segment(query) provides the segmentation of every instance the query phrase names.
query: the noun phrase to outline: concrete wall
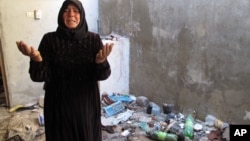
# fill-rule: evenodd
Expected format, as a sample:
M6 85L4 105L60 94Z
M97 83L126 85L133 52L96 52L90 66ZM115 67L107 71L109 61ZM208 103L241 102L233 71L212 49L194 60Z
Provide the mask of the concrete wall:
M107 80L101 81L100 82L100 91L101 95L104 91L105 92L109 94L114 93L129 94L129 39L124 37L121 37L117 35L112 35L118 38L114 41L108 40L103 39L103 44L113 42L114 44L114 46L111 53L108 57L108 60L110 64L111 70L111 74Z
M203 119L207 114L211 114L225 121L237 123L250 123L250 117L247 117L250 111L250 38L250 2L247 0L145 0L100 0L99 6L100 8L99 29L101 34L109 34L113 32L129 38L130 46L130 93L137 95L144 95L161 106L164 103L174 103L177 110L184 111L188 109L192 109L196 110L198 118Z
M43 34L50 31L55 31L57 26L57 16L61 5L64 0L10 0L12 1L4 0L0 0L0 35L2 46L1 50L3 54L7 83L7 90L10 97L10 106L18 104L23 104L31 102L38 100L39 96L44 94L42 89L43 83L35 83L30 80L28 72L29 64L29 58L22 55L18 50L15 42L19 40L23 40L33 47L37 48L41 39ZM89 29L91 31L98 32L98 0L86 1L81 0L85 8L87 21L88 21ZM42 10L42 17L39 21L34 19L32 13L36 9Z

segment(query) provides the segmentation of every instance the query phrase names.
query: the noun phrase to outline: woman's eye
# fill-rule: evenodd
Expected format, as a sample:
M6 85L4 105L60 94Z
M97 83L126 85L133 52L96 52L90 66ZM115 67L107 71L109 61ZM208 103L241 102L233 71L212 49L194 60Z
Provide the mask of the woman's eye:
M64 12L69 12L69 9L65 9Z
M68 9L68 8L64 10L64 12L68 12L73 11L75 13L79 13L79 10L77 9Z
M78 9L74 9L74 10L75 13L79 13L79 10Z

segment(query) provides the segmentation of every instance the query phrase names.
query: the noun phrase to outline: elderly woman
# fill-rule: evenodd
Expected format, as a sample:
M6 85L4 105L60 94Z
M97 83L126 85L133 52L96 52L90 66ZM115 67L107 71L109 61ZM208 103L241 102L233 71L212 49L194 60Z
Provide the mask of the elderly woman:
M102 141L101 128L101 119L100 94L98 86L98 81L107 79L111 73L110 66L107 57L112 50L113 44L109 44L103 45L99 35L89 31L85 17L85 11L80 1L76 0L65 0L60 9L58 17L58 26L57 31L46 33L43 37L37 50L22 41L18 41L16 42L19 49L23 54L30 57L30 67L29 71L31 79L36 82L44 82L45 97L44 106L45 127L46 141Z

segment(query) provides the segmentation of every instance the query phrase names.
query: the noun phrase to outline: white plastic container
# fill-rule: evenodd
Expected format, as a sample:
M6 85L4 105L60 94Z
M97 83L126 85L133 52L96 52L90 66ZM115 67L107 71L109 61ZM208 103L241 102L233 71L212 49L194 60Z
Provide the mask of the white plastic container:
M44 96L40 96L39 99L39 106L43 108L44 106Z

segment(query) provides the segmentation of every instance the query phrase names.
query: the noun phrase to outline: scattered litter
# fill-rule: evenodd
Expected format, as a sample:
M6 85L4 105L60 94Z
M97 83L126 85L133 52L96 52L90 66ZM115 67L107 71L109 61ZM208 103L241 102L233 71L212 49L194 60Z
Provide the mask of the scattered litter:
M31 117L29 112L27 111L28 112L17 113L12 116L10 120L10 122L8 126L8 139L13 137L18 138L18 137L19 136L24 140L33 140L35 137L36 131L38 128L38 126L35 121L33 117Z
M129 130L125 130L120 134L123 136L128 136L130 134Z
M43 112L39 112L41 113L38 113L38 121L40 126L44 126L44 117Z
M16 105L10 108L9 110L10 114L12 112L26 110L31 110L37 108L38 106L37 107L38 102L31 102L33 103L22 104L24 105L20 104Z
M212 115L207 115L205 119L205 121L206 125L211 126L213 126L222 130L223 129L224 129L229 126L229 124L218 119Z
M39 106L43 108L44 106L44 96L45 95L39 97Z
M40 126L36 131L36 137L38 137L44 134L45 132L45 127L44 126Z
M123 102L128 103L132 102L133 100L129 95L125 94L115 93L111 93L113 94L109 95L109 98L114 101L119 101Z
M148 103L152 106L152 109L151 114L156 115L156 116L161 114L162 112L160 106L159 106L155 103L153 102Z
M15 135L11 137L6 140L7 141L24 141L19 135Z
M164 114L168 114L173 112L174 108L174 104L171 104L163 103L163 108L162 106Z
M127 116L124 121L119 119L122 119L118 116L129 111L122 110L119 114L108 117L106 116L102 116L102 123L104 124L111 125L124 126L128 127L129 124L134 127L125 128L122 130L115 131L121 133L117 137L117 139L122 137L126 137L130 139L134 137L139 138L142 136L144 136L153 140L161 140L164 138L168 138L175 141L192 141L190 140L208 141L209 138L215 138L212 136L216 135L217 141L229 141L221 138L223 132L224 132L223 128L217 128L219 127L223 127L221 123L226 123L224 122L218 122L218 119L213 121L214 123L209 126L204 123L206 122L196 119L196 112L193 110L186 110L185 114L177 112L174 108L174 104L169 104L163 103L162 108L154 102L149 101L147 97L143 96L136 97L133 101L127 102L120 99L118 100L109 95L109 99L113 101L119 101L123 104L125 108L132 109L133 112L131 116ZM193 133L192 138L194 139L190 139L184 134L185 128L185 119L187 118L188 112L193 115L193 126L192 130ZM219 130L221 134L217 135L215 131ZM230 133L224 133L226 137L228 137ZM135 129L141 130L139 131Z
M109 117L117 114L125 109L125 108L121 101L118 101L114 103L103 108L105 111L107 117Z
M113 130L114 126L105 125L107 126L102 125L102 130L106 131L111 134L115 133L114 132L114 128Z
M110 105L114 103L116 102L109 98L109 97L108 93L104 92L102 95L102 99L106 105Z
M125 112L119 113L119 114L115 116L107 117L107 118L102 116L101 118L103 126L104 125L118 125L119 123L127 121L132 115L132 114L135 112L127 109Z
M147 106L149 103L149 99L147 97L143 96L139 96L138 98L137 96L136 103L140 106Z
M197 131L201 131L203 128L202 124L196 123L194 126L194 130Z
M170 139L173 141L192 141L184 135L186 114L180 113L175 110L174 104L163 103L162 108L161 107L144 96L137 97L124 94L114 93L110 94L104 93L101 100L102 108L101 122L102 124L103 137L104 141L119 140L123 141L128 140L134 141L143 140L147 141L152 140ZM43 110L41 101L37 107L38 103L13 106L8 113L12 115L9 119L9 123L6 127L8 131L7 141L21 141L36 140L39 138L45 138L44 119ZM225 141L229 141L229 130L228 123L222 121L216 118L212 115L208 115L204 122L194 117L193 129L194 135L193 140L198 141L206 141L210 140ZM246 112L245 120L248 119L249 112Z

